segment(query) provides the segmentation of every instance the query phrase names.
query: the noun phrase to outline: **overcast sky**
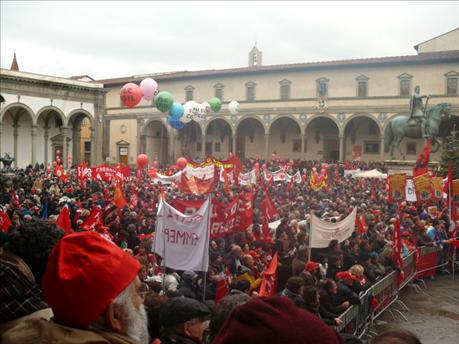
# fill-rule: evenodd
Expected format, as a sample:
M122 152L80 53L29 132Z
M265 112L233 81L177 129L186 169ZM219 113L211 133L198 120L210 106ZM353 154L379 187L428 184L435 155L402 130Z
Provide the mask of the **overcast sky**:
M459 2L284 2L191 2L135 2L131 1L75 2L64 1L40 2L26 2L1 0L1 27L0 64L2 68L10 68L14 51L16 51L20 70L24 71L65 77L86 74L96 79L171 71L227 68L247 66L249 51L255 43L263 53L263 65L341 59L415 54L413 45L451 30L459 26Z

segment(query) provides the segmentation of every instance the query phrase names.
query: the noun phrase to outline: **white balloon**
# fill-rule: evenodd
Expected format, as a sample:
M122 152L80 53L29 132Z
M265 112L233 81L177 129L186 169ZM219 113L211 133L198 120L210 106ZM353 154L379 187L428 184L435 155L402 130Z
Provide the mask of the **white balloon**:
M238 113L240 110L240 106L238 102L234 100L228 104L228 106L229 112L234 115Z
M190 100L188 103L187 101L184 105L183 104L184 112L180 120L182 123L186 123L190 122L193 118L193 105Z
M209 103L205 101L206 102L201 103L201 104L203 107L206 114L209 113L210 113L211 109L210 105Z

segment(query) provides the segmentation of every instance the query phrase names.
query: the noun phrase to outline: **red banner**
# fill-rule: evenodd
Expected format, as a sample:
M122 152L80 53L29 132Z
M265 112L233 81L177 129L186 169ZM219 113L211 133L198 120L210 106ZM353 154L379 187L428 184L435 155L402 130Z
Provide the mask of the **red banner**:
M253 200L254 194L252 190L251 192L247 193L241 193L238 200L237 211L235 215L234 222L234 231L244 231L252 224L253 220Z
M277 272L278 260L278 256L277 252L276 252L267 270L264 272L260 288L259 295L262 296L272 296L276 294L277 290Z

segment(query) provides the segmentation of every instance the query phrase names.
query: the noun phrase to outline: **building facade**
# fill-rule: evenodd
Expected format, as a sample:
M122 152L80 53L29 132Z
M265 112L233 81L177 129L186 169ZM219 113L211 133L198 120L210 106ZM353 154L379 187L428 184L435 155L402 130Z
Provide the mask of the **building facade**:
M104 156L112 163L123 161L133 164L137 155L143 153L164 164L173 162L180 156L203 157L208 154L225 158L232 151L243 157L270 158L274 155L282 158L307 159L383 161L391 157L384 151L386 126L391 118L401 115L410 116L410 98L416 85L420 85L421 94L430 96L427 107L442 103L451 103L453 120L441 124L440 136L448 135L454 122L459 129L459 96L458 89L459 67L459 29L415 46L418 51L417 55L269 66L263 66L261 52L255 47L249 52L249 67L243 68L145 75L105 80L100 80L107 90L106 103ZM177 102L192 100L202 102L218 96L224 103L221 111L210 114L202 123L190 122L181 130L172 129L167 123L166 115L156 110L152 102L143 101L134 108L122 107L119 96L120 88L127 82L139 83L145 77L152 77L158 82L160 90L169 91ZM424 140L404 139L399 147L407 160L414 160L424 145ZM226 105L232 100L238 100L241 110L237 115L230 115ZM439 160L441 151L432 155L432 159ZM398 152L395 158L402 158Z
M54 159L56 150L62 150L64 156L71 155L73 162L135 164L138 154L143 153L163 164L173 163L181 155L202 158L209 154L222 158L233 152L245 157L304 159L383 161L391 157L383 150L387 140L385 132L390 119L396 116L409 116L411 96L416 85L421 87L421 94L430 96L427 107L442 103L450 103L453 119L440 125L440 136L448 135L455 123L459 129L459 28L415 46L417 55L265 66L262 62L262 53L255 46L249 53L249 67L215 70L191 71L151 74L94 81L85 76L70 78L58 78L2 69L0 75L1 110L0 115L1 140L0 153L11 152L16 158L15 164L20 167L36 162L50 164ZM140 83L146 77L154 78L158 82L160 90L169 91L177 102L183 103L191 99L201 103L217 96L223 103L222 111L211 113L201 122L190 122L181 130L172 129L167 123L167 114L160 113L151 102L143 100L134 108L123 107L119 95L121 87L128 82ZM425 143L420 139L404 139L399 147L407 160L414 160ZM233 100L239 101L241 110L237 115L230 114L226 105ZM432 155L433 161L440 158L440 151ZM396 159L402 156L397 151Z

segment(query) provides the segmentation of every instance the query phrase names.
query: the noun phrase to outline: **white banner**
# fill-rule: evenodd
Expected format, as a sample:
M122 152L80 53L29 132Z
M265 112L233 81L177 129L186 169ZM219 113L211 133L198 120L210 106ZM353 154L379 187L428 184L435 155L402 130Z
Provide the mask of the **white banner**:
M415 188L414 184L413 179L408 179L406 180L405 191L406 197L406 201L412 202L416 202L417 200L416 194L415 192Z
M239 176L239 184L244 185L248 185L250 184L255 185L256 183L256 173L255 169L253 169L249 172L244 174L245 173L240 173Z
M155 177L152 182L157 183L167 185L174 183L178 183L180 180L181 175L182 171L180 171L171 176L164 175L157 173L156 179Z
M210 199L208 198L203 204L200 209L193 214L183 214L161 199L159 204L157 226L154 246L151 250L163 258L165 266L173 269L180 270L207 271L209 261L210 213Z
M214 164L209 164L205 166L201 167L194 167L189 164L188 163L184 170L186 177L189 178L193 176L198 178L201 179L209 179L214 178L215 166Z
M294 175L290 176L289 177L294 180L292 181L298 184L302 182L302 177L299 171L297 171Z
M330 241L336 239L340 243L350 237L355 228L356 212L356 207L346 218L339 222L334 223L326 221L323 221L315 215L311 213L311 223L310 246L313 248L324 248L328 246Z

